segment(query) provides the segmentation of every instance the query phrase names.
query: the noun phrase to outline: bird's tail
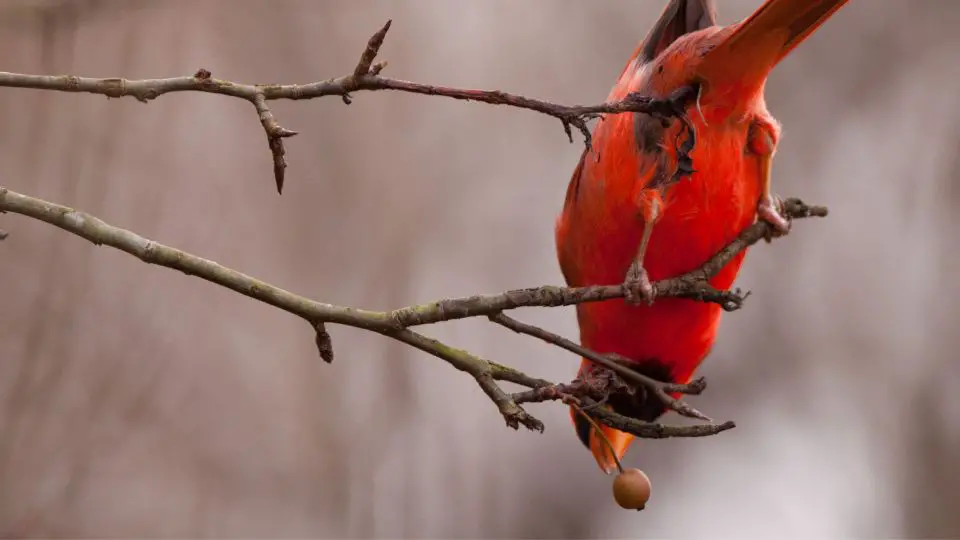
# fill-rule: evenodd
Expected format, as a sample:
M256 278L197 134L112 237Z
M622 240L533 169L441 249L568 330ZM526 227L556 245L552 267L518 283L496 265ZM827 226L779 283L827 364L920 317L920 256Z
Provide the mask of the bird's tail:
M704 55L697 68L697 77L704 85L703 96L709 96L710 102L717 105L728 95L734 100L751 91L759 92L771 70L797 46L806 39L849 0L767 0L752 15L730 28L728 35Z

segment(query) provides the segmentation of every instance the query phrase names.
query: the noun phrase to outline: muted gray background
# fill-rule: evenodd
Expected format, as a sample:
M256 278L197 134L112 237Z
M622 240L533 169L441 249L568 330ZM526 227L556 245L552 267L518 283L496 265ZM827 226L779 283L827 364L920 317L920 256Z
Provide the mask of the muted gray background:
M738 284L755 292L744 310L726 317L715 351L702 369L712 388L694 403L717 418L738 420L737 430L704 440L639 441L627 460L652 476L655 498L643 514L621 511L611 502L610 485L572 433L565 410L555 404L530 407L549 425L544 435L510 431L472 381L432 358L359 331L332 328L339 359L329 367L318 360L308 325L272 308L18 216L0 216L11 237L0 246L0 534L5 536L714 537L960 536L956 491L960 437L958 262L960 107L960 3L953 0L857 0L844 9L772 74L767 93L770 109L786 126L775 167L777 191L831 206L829 220L797 223L790 238L752 250ZM144 105L133 100L0 88L2 183L12 189L77 207L116 224L321 300L380 309L443 297L562 281L553 252L553 223L581 146L568 144L557 121L528 112L409 95L360 93L348 108L337 98L273 105L281 123L302 133L287 143L290 166L285 196L276 197L264 136L248 103L219 96L176 93ZM248 82L306 82L348 73L367 39L388 17L395 21L382 52L392 76L446 85L507 90L567 103L598 103L663 5L655 0L409 1L3 1L0 5L0 64L5 71L137 78L181 76L204 66L219 77ZM477 321L431 327L432 335L546 377L569 379L579 362L574 356ZM523 318L575 337L572 309L520 312ZM722 23L733 22L759 5L759 0L720 0Z

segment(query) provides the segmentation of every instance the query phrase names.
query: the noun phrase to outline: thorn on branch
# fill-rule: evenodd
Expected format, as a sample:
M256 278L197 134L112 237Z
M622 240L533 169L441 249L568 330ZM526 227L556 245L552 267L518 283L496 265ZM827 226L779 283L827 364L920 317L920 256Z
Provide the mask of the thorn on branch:
M9 235L9 233L3 229L0 229L0 241L5 240Z
M333 362L334 354L331 337L322 321L314 325L315 333L315 343L320 356L324 362L329 364Z
M270 150L273 157L275 181L278 193L282 192L287 164L285 160L285 150L282 139L297 135L297 132L282 127L277 121L267 105L265 95L261 92L254 95L252 101L258 113L262 126L266 133Z

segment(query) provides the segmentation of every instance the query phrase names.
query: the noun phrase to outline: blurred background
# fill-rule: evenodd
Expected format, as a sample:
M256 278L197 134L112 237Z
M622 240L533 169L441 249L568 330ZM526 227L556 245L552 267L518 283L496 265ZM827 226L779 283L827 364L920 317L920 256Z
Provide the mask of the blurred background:
M651 475L655 498L642 514L620 510L612 501L609 482L573 434L565 409L554 403L529 407L548 424L545 434L511 431L472 380L434 359L374 335L334 326L335 364L319 362L310 328L300 320L215 286L85 242L51 226L14 215L0 216L11 237L0 245L0 535L7 537L814 537L870 536L947 537L960 535L955 488L960 476L960 397L950 383L960 375L957 293L960 118L960 4L954 0L854 0L776 70L767 88L769 108L785 127L775 167L777 192L830 206L828 220L798 222L789 238L753 249L737 284L754 292L744 311L725 316L717 346L701 371L712 385L694 404L719 420L736 419L738 429L706 439L637 442L626 460ZM568 143L557 121L530 112L410 95L359 92L349 108L334 98L272 105L282 125L302 133L288 142L287 188L278 198L263 134L248 103L213 95L172 94L152 102L0 88L2 183L14 190L82 209L113 223L318 299L380 310L443 297L562 282L554 254L553 225L582 145ZM205 67L217 77L247 82L302 83L347 74L370 36L389 17L395 21L381 54L390 76L437 84L505 90L570 104L599 103L664 4L655 0L319 1L4 0L0 5L0 60L5 71L135 78L183 76ZM428 328L430 335L557 381L573 377L579 358L480 321L465 321ZM573 309L523 310L518 317L576 337ZM719 0L724 25L749 14L761 0Z

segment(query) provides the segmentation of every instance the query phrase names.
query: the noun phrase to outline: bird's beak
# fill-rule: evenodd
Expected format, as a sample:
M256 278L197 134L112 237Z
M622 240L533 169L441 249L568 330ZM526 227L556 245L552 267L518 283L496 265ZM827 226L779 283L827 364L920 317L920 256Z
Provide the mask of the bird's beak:
M600 435L596 430L591 430L590 435L590 450L596 461L602 470L607 474L612 474L618 471L616 461L610 452L610 448ZM600 425L601 431L612 447L617 459L622 459L635 437L632 435L609 427L604 425Z

